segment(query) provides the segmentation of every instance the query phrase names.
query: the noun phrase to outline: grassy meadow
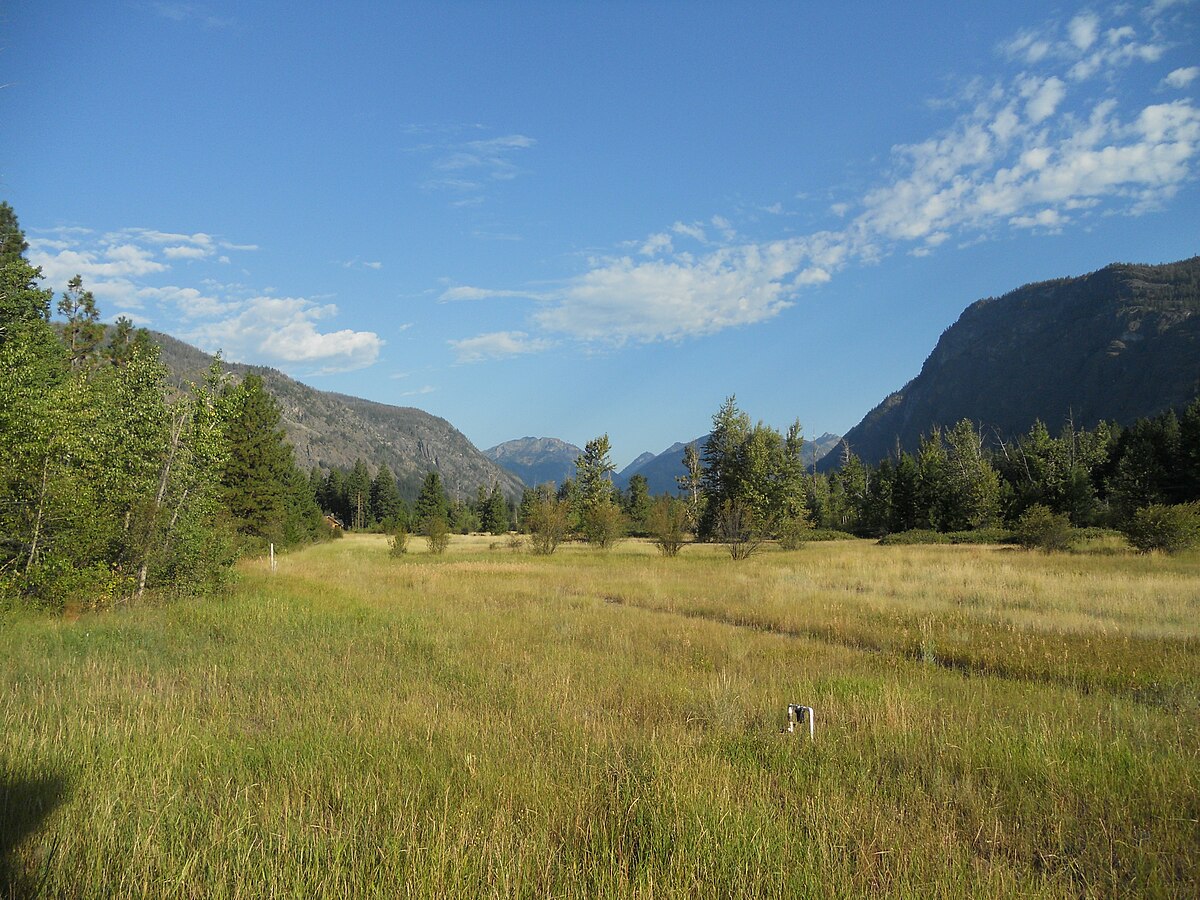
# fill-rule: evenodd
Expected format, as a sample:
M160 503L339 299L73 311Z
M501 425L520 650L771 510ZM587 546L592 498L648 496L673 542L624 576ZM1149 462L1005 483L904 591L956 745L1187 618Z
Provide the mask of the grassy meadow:
M861 541L818 543L790 553L772 548L736 564L717 547L687 546L677 559L661 559L650 545L628 540L607 554L572 544L545 558L514 552L493 539L456 537L445 556L427 555L419 539L397 560L379 536L355 536L283 557L273 575L264 561L247 561L230 596L54 618L11 611L0 615L0 884L17 897L407 897L1200 896L1200 557L1137 556L1111 548L1053 556L991 546L881 546ZM817 738L782 734L788 702L814 706Z

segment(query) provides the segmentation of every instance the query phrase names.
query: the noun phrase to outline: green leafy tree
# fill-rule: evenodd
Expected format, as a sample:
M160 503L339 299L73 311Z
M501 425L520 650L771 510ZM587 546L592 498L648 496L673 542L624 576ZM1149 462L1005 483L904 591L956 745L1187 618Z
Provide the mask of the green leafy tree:
M687 508L689 529L694 533L699 531L704 515L705 498L703 491L703 466L697 446L693 443L685 446L683 459L685 474L677 477L676 481Z
M677 556L686 541L689 516L686 502L675 498L667 497L658 497L651 506L646 521L646 529L661 554L669 558Z
M703 493L706 499L706 510L700 524L701 536L712 537L717 532L717 517L724 514L726 502L739 498L745 465L744 453L751 426L749 416L738 408L735 396L731 395L724 402L713 418L711 431L704 444L702 455L703 473L701 481Z
M610 446L608 436L603 435L587 442L583 453L576 460L575 496L576 512L585 540L602 549L609 549L623 536L625 527L623 514L614 499L612 482L610 477L615 468L610 458Z
M569 501L543 495L532 501L523 520L523 524L529 536L531 552L540 555L551 555L570 531L571 507Z

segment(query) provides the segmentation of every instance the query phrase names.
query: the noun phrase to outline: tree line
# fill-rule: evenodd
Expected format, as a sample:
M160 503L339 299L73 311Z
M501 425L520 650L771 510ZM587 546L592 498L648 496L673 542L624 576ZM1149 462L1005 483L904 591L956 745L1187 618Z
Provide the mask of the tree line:
M876 465L865 464L843 443L840 469L828 474L806 469L802 461L803 437L798 420L785 433L749 418L731 395L713 416L711 433L702 445L686 447L676 494L651 497L636 474L625 492L612 486L607 434L590 442L577 461L577 478L525 491L517 521L531 536L533 549L551 553L560 541L574 536L605 548L628 533L651 536L666 555L673 555L689 537L726 544L735 557L744 557L768 539L790 548L828 531L874 537L918 533L1004 540L1032 533L1031 542L1046 546L1072 528L1099 526L1123 530L1138 549L1168 546L1167 531L1186 538L1179 546L1200 540L1200 398L1181 413L1171 410L1125 427L1103 422L1089 430L1068 421L1055 437L1041 421L1016 438L988 435L967 419L923 437L915 454L901 450Z
M305 476L296 469L282 430L278 406L253 374L236 383L221 371L219 358L201 381L182 391L172 388L150 335L122 316L112 328L102 324L94 296L76 275L53 307L62 322L52 322L53 291L41 287L42 273L24 258L28 245L11 206L0 202L0 601L60 608L72 603L84 607L120 602L151 590L178 593L213 590L224 584L237 555L275 543L285 546L324 537L328 533Z

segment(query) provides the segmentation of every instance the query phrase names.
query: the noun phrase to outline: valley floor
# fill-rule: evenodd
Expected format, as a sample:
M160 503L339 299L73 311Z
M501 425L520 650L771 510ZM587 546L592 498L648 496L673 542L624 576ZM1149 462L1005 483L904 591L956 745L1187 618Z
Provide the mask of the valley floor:
M396 560L382 537L354 536L283 557L272 574L263 560L246 562L231 596L86 614L74 621L9 613L0 622L0 887L19 897L205 897L1158 896L1200 896L1200 557L1142 557L1119 552L1049 555L982 546L883 547L860 541L812 544L791 554L773 548L737 564L714 547L688 546L677 559L660 559L649 545L629 540L606 554L571 544L548 558L511 551L504 540L456 537L443 557L424 553L420 541ZM817 734L782 734L789 702L814 707Z

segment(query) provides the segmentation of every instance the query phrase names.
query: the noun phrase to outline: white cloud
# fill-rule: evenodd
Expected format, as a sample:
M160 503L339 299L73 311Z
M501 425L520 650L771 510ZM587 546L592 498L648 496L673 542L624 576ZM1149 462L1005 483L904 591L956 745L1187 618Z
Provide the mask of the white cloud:
M1170 72L1164 79L1164 83L1169 87L1179 89L1185 88L1193 82L1200 74L1200 66L1192 66L1184 68L1178 68Z
M238 360L272 361L284 364L303 364L312 375L358 369L374 364L385 342L375 333L344 329L322 333L317 326L318 321L336 316L338 310L334 304L319 305L305 298L281 298L261 296L242 304L238 313L221 320L202 324L185 335L208 351L223 350L228 358Z
M707 236L703 228L699 223L686 224L678 220L672 227L672 231L678 235L689 237L698 242L703 243L707 243Z
M683 259L637 262L627 257L603 261L567 285L552 305L537 312L534 318L542 328L588 341L618 345L628 341L680 340L770 319L790 305L783 280L795 269L799 247L790 241L773 244L723 248L692 262Z
M1099 31L1099 19L1094 13L1086 12L1078 15L1072 19L1068 26L1068 31L1071 42L1079 51L1085 51L1092 46L1097 39Z
M504 331L484 334L471 338L449 341L450 346L454 349L460 363L472 363L492 359L499 359L540 352L549 348L551 344L548 340L531 338L527 333L520 331Z
M1066 86L1059 78L1051 76L1043 81L1027 83L1026 88L1021 92L1027 97L1026 114L1031 123L1038 124L1053 115L1066 94ZM992 133L998 133L994 128Z
M642 245L639 251L641 255L648 256L656 256L662 253L670 253L673 249L673 244L670 235L665 233L660 232L649 236Z
M212 250L201 247L186 245L179 246L167 247L163 249L163 255L169 259L203 259L210 255Z
M445 290L438 298L438 302L470 301L503 298L538 298L540 295L526 291L514 290L500 290L480 288L471 286L456 286Z

